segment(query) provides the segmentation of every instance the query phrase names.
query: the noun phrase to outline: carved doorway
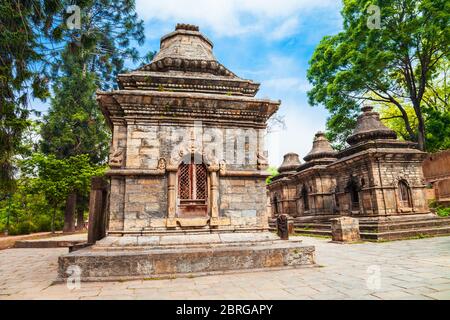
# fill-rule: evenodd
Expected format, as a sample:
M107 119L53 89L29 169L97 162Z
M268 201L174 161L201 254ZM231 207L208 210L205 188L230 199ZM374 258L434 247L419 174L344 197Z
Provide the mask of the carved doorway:
M193 160L188 163L180 163L178 170L178 217L203 217L208 215L208 208L207 201L208 197L207 168L203 163L199 164L195 164Z

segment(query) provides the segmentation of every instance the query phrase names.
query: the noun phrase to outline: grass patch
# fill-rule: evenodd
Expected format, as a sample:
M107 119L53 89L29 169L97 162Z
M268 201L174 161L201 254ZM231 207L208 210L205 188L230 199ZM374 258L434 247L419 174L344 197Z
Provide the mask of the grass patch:
M145 278L142 280L147 281L162 280L172 280L177 278L174 276L170 276L168 277L157 277Z
M312 237L317 238L327 239L331 239L331 236L324 235L320 235L305 233L303 233L299 232L301 233L296 232L295 235L296 236Z

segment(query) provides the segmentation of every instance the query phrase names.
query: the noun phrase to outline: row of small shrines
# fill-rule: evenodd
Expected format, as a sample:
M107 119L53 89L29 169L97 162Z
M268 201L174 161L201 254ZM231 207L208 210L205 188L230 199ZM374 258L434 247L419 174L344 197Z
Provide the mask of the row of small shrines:
M297 154L293 153L285 154L283 162L279 169L280 174L276 176L268 187L273 215L287 214L293 217L337 215L366 216L377 216L429 213L426 197L421 163L427 154L418 150L413 142L397 140L394 132L383 125L379 119L379 115L369 107L363 107L363 113L359 116L356 128L348 140L349 146L340 152L334 150L322 132L317 133L314 139L312 150L304 158L304 163L300 162Z

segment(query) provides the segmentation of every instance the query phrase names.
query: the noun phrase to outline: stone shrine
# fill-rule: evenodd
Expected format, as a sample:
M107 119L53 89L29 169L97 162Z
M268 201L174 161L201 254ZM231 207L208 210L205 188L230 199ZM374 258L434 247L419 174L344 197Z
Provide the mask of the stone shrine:
M308 234L331 235L331 219L348 216L358 219L362 238L372 240L397 239L426 235L450 234L450 219L441 218L430 212L426 197L422 163L426 156L413 142L397 140L396 133L384 126L371 106L364 106L353 133L347 140L349 146L338 153L334 150L322 132L318 132L315 136L312 149L304 158L305 163L300 163L298 154L288 153L279 169L280 174L272 179L272 183L268 186L272 210L271 226L275 226L275 218L280 214L287 214L294 223L298 232Z
M112 131L112 141L107 176L110 184L107 220L107 236L94 245L59 257L59 279L68 277L67 270L72 264L80 267L82 280L142 278L178 274L205 273L232 270L295 266L314 263L314 248L302 246L298 240L283 241L268 231L266 184L267 153L263 145L267 121L278 109L281 102L255 98L260 84L240 78L217 61L213 54L213 44L194 25L178 24L175 31L162 37L160 49L151 63L131 72L118 75L119 90L97 93L99 105Z

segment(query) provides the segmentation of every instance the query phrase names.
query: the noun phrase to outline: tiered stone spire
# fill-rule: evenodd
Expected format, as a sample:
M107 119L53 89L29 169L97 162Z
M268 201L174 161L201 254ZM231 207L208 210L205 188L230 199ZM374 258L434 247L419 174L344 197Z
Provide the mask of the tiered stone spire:
M372 140L377 139L396 139L397 137L396 133L392 130L388 128L380 121L379 114L373 111L373 107L365 105L362 109L363 113L358 117L356 127L353 132L351 136L348 137L347 141L350 145L354 145L364 141Z
M297 168L301 165L299 158L299 155L295 153L288 153L284 155L284 159L282 164L278 169L279 173L284 173L295 172Z
M318 160L328 160L331 162L336 159L336 151L332 147L326 137L324 132L320 131L316 133L313 143L313 146L311 150L303 159L307 162Z
M199 31L197 26L186 24L178 24L174 31L161 38L160 50L155 56L152 62L132 72L119 75L119 88L127 90L148 90L194 92L234 95L255 96L259 88L259 84L252 81L240 78L217 61L213 54L213 43Z

